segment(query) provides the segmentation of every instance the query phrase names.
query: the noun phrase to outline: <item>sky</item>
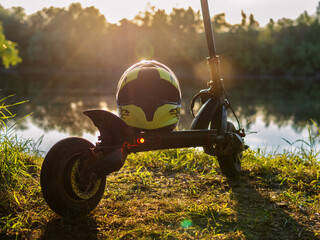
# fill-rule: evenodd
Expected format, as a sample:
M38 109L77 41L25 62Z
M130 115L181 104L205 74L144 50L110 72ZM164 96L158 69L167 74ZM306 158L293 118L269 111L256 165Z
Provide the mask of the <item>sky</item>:
M24 8L27 14L31 14L45 7L55 6L56 7L68 7L73 2L80 2L83 7L93 6L99 9L102 14L104 14L108 22L115 23L124 18L131 19L138 13L147 9L150 4L155 6L160 9L165 9L167 13L171 12L172 8L187 8L190 6L196 11L200 9L200 0L77 0L5 0L1 0L0 4L6 8L9 8L13 6L20 6ZM272 17L275 21L284 17L292 19L296 19L300 14L306 11L310 14L315 14L319 0L208 0L210 9L211 16L220 13L226 13L226 19L228 23L235 24L241 22L241 11L242 9L248 16L251 12L262 27L267 24Z

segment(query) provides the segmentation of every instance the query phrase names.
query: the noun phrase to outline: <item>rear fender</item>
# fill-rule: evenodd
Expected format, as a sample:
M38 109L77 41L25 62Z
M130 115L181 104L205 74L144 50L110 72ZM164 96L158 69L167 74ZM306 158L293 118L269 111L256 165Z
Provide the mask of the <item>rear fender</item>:
M98 129L100 133L100 139L103 145L107 145L112 146L121 145L126 141L128 140L130 132L130 127L120 118L116 115L110 112L103 110L88 110L83 112L85 115L91 119L93 123Z
M213 115L211 122L210 130L211 129L217 129L219 134L224 134L227 130L227 110L225 105L223 105L217 109Z
M219 99L214 96L213 96L203 105L197 114L191 125L191 130L196 129L208 129L209 125L209 124L213 119L213 118L218 110L220 105L219 100Z
M213 96L204 104L193 121L191 127L191 129L208 129L210 124L210 129L216 129L218 133L219 134L223 134L226 132L227 124L227 111L225 105L220 102L221 100L217 97ZM203 147L204 151L208 154L213 156L218 154L217 153L217 149L214 148L212 144Z

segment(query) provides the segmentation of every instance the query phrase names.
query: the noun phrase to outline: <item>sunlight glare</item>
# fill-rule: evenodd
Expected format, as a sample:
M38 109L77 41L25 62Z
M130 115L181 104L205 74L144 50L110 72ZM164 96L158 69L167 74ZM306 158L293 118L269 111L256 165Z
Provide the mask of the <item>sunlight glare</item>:
M116 115L118 115L118 113L116 109L113 109L109 107L107 102L103 101L100 101L99 104L99 108L102 110L108 111Z
M119 17L122 18L133 19L139 12L143 12L147 10L152 6L156 6L156 9L164 9L167 13L171 12L173 8L187 8L190 6L195 9L199 9L200 5L200 1L194 1L184 0L180 1L164 0L148 0L150 1L142 0L131 1L125 0L118 0L111 3L108 1L88 1L89 5L86 1L82 6L93 5L96 7L104 14L108 22L116 23L120 20Z
M153 46L149 41L145 39L140 39L136 45L135 50L135 54L138 60L152 59L152 58L154 54L154 50Z
M164 9L167 14L171 12L173 8L188 8L189 6L196 11L200 10L200 0L193 1L189 0L122 0L112 1L90 0L54 0L30 0L26 1L16 0L2 0L1 5L5 7L20 6L25 8L27 14L31 14L45 7L49 7L51 6L68 8L69 5L74 2L80 2L83 7L88 7L93 6L99 9L101 13L105 16L108 22L113 23L118 23L121 19L126 18L131 21L139 12L143 12L152 6L156 6L156 9ZM305 10L311 14L315 13L318 2L317 0L302 1L300 0L284 0L280 1L276 0L262 0L258 1L254 0L231 0L227 1L219 0L210 1L209 2L210 11L212 16L219 13L226 13L226 19L228 23L235 24L241 22L241 10L243 10L248 16L251 12L262 27L263 26L268 23L270 18L276 21L277 20L284 17L289 18L296 18Z
M93 5L100 10L100 12L104 14L108 22L115 23L124 18L132 20L140 11L142 11L146 10L146 5L145 8L141 8L141 4L139 2L141 1L133 1L119 0L117 1L113 1L111 4L110 1L98 1Z

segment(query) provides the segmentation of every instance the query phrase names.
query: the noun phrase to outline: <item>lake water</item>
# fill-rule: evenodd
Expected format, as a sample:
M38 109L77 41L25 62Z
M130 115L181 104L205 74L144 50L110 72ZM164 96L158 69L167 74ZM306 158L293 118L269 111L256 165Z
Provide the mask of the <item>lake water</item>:
M57 141L70 136L81 136L95 143L99 134L91 121L81 113L88 109L104 109L116 113L116 106L115 95L116 81L107 81L102 77L91 78L81 76L81 80L75 76L45 77L22 76L16 77L5 75L0 78L1 95L5 96L16 92L16 96L10 98L7 103L16 102L22 100L28 100L28 102L13 108L12 112L17 113L16 120L32 112L31 116L27 117L17 129L18 134L27 139L37 140L42 137L40 148L45 154ZM309 142L309 135L317 135L317 130L310 121L311 118L316 124L320 125L320 82L313 80L298 81L288 80L233 81L226 83L228 95L241 123L247 134L245 141L253 149L261 148L269 152L276 151L280 152L290 147L289 143L298 140ZM188 105L192 97L201 88L193 86L184 87L182 82L183 98L179 129L188 129L193 121L188 109ZM236 123L231 114L229 120ZM301 141L293 146L300 146ZM308 129L308 122L312 127Z

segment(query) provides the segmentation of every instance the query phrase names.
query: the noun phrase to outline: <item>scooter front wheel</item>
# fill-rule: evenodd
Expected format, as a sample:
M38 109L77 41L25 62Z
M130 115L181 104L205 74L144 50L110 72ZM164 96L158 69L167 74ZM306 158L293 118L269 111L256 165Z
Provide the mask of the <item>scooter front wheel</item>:
M82 183L79 179L79 170L81 167L81 157L92 148L94 147L93 143L81 138L72 137L61 140L52 147L46 156L43 163L40 176L40 180L43 196L51 209L58 214L62 216L75 216L88 214L90 212L98 205L103 195L105 187L106 181L105 177Z
M221 171L225 176L230 178L235 177L239 175L241 170L241 165L242 153L238 154L228 155L219 155L217 156L219 164Z
M240 174L241 168L242 153L234 153L236 154L226 155L219 154L217 157L221 171L224 175L230 178L238 176ZM234 126L231 122L227 122L227 131L232 132L236 131Z

